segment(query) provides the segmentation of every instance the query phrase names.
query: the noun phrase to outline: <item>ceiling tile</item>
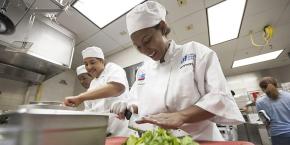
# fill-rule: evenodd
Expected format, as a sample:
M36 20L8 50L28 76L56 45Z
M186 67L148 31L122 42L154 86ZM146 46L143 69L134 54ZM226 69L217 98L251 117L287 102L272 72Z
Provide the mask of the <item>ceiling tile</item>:
M274 32L272 40L271 39L270 43L274 49L282 49L288 47L289 47L290 29L290 23L287 25L280 26L282 25L280 25L276 27L274 25ZM255 49L256 47L252 45L250 35L246 35L248 36L245 36L238 38L238 44L237 49L239 50L252 48ZM265 42L263 36L263 32L258 32L253 35L253 39L255 43L260 45L265 44ZM268 45L267 47L269 47Z
M126 17L125 15L120 18L103 29L102 31L105 33L120 44L123 45L127 43L131 42L131 40L127 32L126 21Z
M202 32L207 33L207 27L206 14L205 10L202 10L183 18L172 24L171 23L172 28L178 37L179 40L177 41L181 41L189 38L198 34L201 34Z
M39 9L58 9L60 8L49 0L36 0L36 1L33 7ZM25 5L30 6L33 2L35 0L22 0L27 4Z
M211 45L211 49L213 49L217 54L220 61L221 65L223 69L230 68L232 64L233 60L234 53L237 45L237 40L231 40L233 41L229 41L212 46Z
M278 49L290 48L290 40L289 42L290 34L290 23L287 25L280 26L280 25L276 28L274 28L274 31L275 29L274 34L272 39L272 42L273 48Z
M201 33L199 34L198 34L189 38L184 40L178 41L178 43L182 44L192 41L198 42L208 47L209 46L208 35L207 33Z
M278 25L289 24L290 22L290 15L289 17L290 11L290 1L288 1L288 4L283 13L280 19L279 20Z
M112 55L121 51L127 48L123 48L121 45L120 47L118 47L111 51L105 54L105 57Z
M114 50L116 48L120 47L120 44L119 44L111 38L104 33L105 32L100 31L93 36L85 41L87 43L91 45L93 45L99 47L103 50L103 51L106 56L106 52L107 53Z
M175 0L158 0L166 9L168 11L167 20L169 22L173 22L179 19L192 13L200 10L204 8L204 1L202 0L184 0L186 1L185 5L180 7L178 4L179 3Z
M243 36L248 35L251 30L254 32L264 31L263 30L264 26L265 26L269 24L276 26L275 25L278 21L280 15L282 14L283 10L281 7L276 8L270 9L262 13L256 14L258 15L253 15L244 17L242 24L241 30L239 36Z
M248 16L252 16L258 14L262 12L269 11L271 9L276 8L280 9L285 6L286 6L286 5L288 1L289 0L247 0L247 5L245 13L246 18Z
M234 61L246 58L251 57L258 55L260 55L262 50L263 49L257 48L247 48L249 49L238 50L235 52L234 57Z
M254 44L253 46L251 40L250 35L246 35L246 36L239 37L238 40L237 50L249 49L250 48L255 48ZM257 32L259 33L254 33L253 35L253 39L255 43L260 45L265 44L264 38L263 37L263 33L261 32Z
M205 7L207 8L214 5L219 3L225 0L205 0Z
M75 33L78 37L76 41L77 44L82 41L88 38L92 35L100 30L98 27L89 21L73 8L70 8L68 12L63 12L58 18L59 23L61 24L71 31Z

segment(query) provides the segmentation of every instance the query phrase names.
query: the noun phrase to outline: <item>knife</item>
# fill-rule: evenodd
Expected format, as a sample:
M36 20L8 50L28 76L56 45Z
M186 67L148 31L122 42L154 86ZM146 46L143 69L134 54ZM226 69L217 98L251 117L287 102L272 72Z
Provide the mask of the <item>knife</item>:
M125 111L125 117L128 121L129 120L128 128L137 132L139 136L140 137L141 137L143 133L149 130L154 131L157 127L158 126L149 123L139 124L136 123L136 121L138 121L142 120L142 117L137 114L130 112L127 108ZM178 137L191 136L190 134L186 132L181 129L170 129L168 130L173 136Z

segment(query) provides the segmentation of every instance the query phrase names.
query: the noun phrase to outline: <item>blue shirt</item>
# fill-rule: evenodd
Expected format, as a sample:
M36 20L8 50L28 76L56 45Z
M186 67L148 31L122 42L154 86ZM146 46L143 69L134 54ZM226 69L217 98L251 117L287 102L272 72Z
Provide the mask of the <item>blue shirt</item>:
M270 129L271 136L275 136L286 133L290 133L290 93L282 91L280 92L279 93L279 98L275 101L270 99L269 97L265 96L257 100L256 105L258 111L263 110L267 113L270 118Z

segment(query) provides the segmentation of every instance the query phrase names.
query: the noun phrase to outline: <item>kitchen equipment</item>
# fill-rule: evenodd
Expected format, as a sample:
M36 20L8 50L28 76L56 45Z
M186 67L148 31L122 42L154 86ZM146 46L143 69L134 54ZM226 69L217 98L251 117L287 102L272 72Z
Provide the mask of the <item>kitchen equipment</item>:
M15 29L15 27L13 23L4 13L5 13L8 6L9 0L4 0L2 4L2 6L0 12L0 34L10 34L14 33Z
M65 110L72 110L77 111L77 109L78 108L74 107L65 106L63 102L59 101L30 101L29 104L21 105L18 106L19 109L25 108L30 109L48 109Z
M9 6L4 14L7 17L15 24L15 32L10 35L0 35L0 77L32 84L39 84L48 79L69 69L70 70L75 43L76 35L57 23L51 21L43 15L46 11L49 13L54 13L55 8L60 12L64 11L53 3L48 0L43 3L48 4L37 8L40 1L34 0L0 0L0 9L4 1L9 1ZM0 21L0 25L5 22Z
M108 116L106 115L89 112L77 111L66 110L46 109L26 108L22 108L14 112L5 113L0 116L8 118L5 124L0 125L0 128L7 127L17 128L20 130L15 133L14 131L15 136L8 139L5 138L5 134L10 134L6 132L0 132L0 136L7 140L14 140L14 144L10 145L81 145L103 145L105 142L106 132L108 121Z
M29 103L31 104L23 105L19 105L18 108L20 109L24 108L31 109L50 109L65 110L73 110L77 111L77 108L75 107L71 107L65 106L62 102L54 101L33 101L31 102Z
M128 128L133 130L137 132L140 138L144 132L150 130L155 130L156 126L152 124L147 123L141 124L137 124L136 121L142 120L142 117L137 114L133 113L126 109L125 112L125 116L127 120L129 120ZM180 129L175 129L177 130L171 129L168 131L173 135L177 137L191 136L190 134Z

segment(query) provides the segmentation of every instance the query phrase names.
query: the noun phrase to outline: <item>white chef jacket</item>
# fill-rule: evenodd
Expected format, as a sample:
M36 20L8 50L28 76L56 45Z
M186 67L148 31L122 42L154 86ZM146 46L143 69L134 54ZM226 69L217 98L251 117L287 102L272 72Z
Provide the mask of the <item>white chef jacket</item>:
M235 125L244 122L244 120L226 84L226 80L223 73L218 59L216 53L207 47L197 42L192 42L182 45L176 45L174 41L170 41L170 46L167 51L164 58L166 62L160 63L159 61L147 60L142 67L140 67L136 75L136 81L130 91L130 97L133 97L132 102L137 102L139 114L142 116L167 112L174 112L179 111L193 105L195 105L211 113L215 114L215 117L209 120L193 123L184 124L181 128L192 135L193 139L200 140L222 141L223 139L215 123ZM134 96L137 100L133 100Z
M85 111L89 111L101 113L109 113L111 105L116 101L121 101L127 98L128 96L128 82L127 80L125 71L119 66L113 63L107 63L103 71L98 78L94 78L91 82L88 91L95 89L100 88L110 82L114 82L122 84L125 86L125 91L119 96L111 96L113 97L99 99L84 101L85 109ZM112 133L113 136L128 136L131 132L128 128L128 121L126 120L121 120L117 118L115 114L110 114L109 118L109 122L107 131L111 133Z

